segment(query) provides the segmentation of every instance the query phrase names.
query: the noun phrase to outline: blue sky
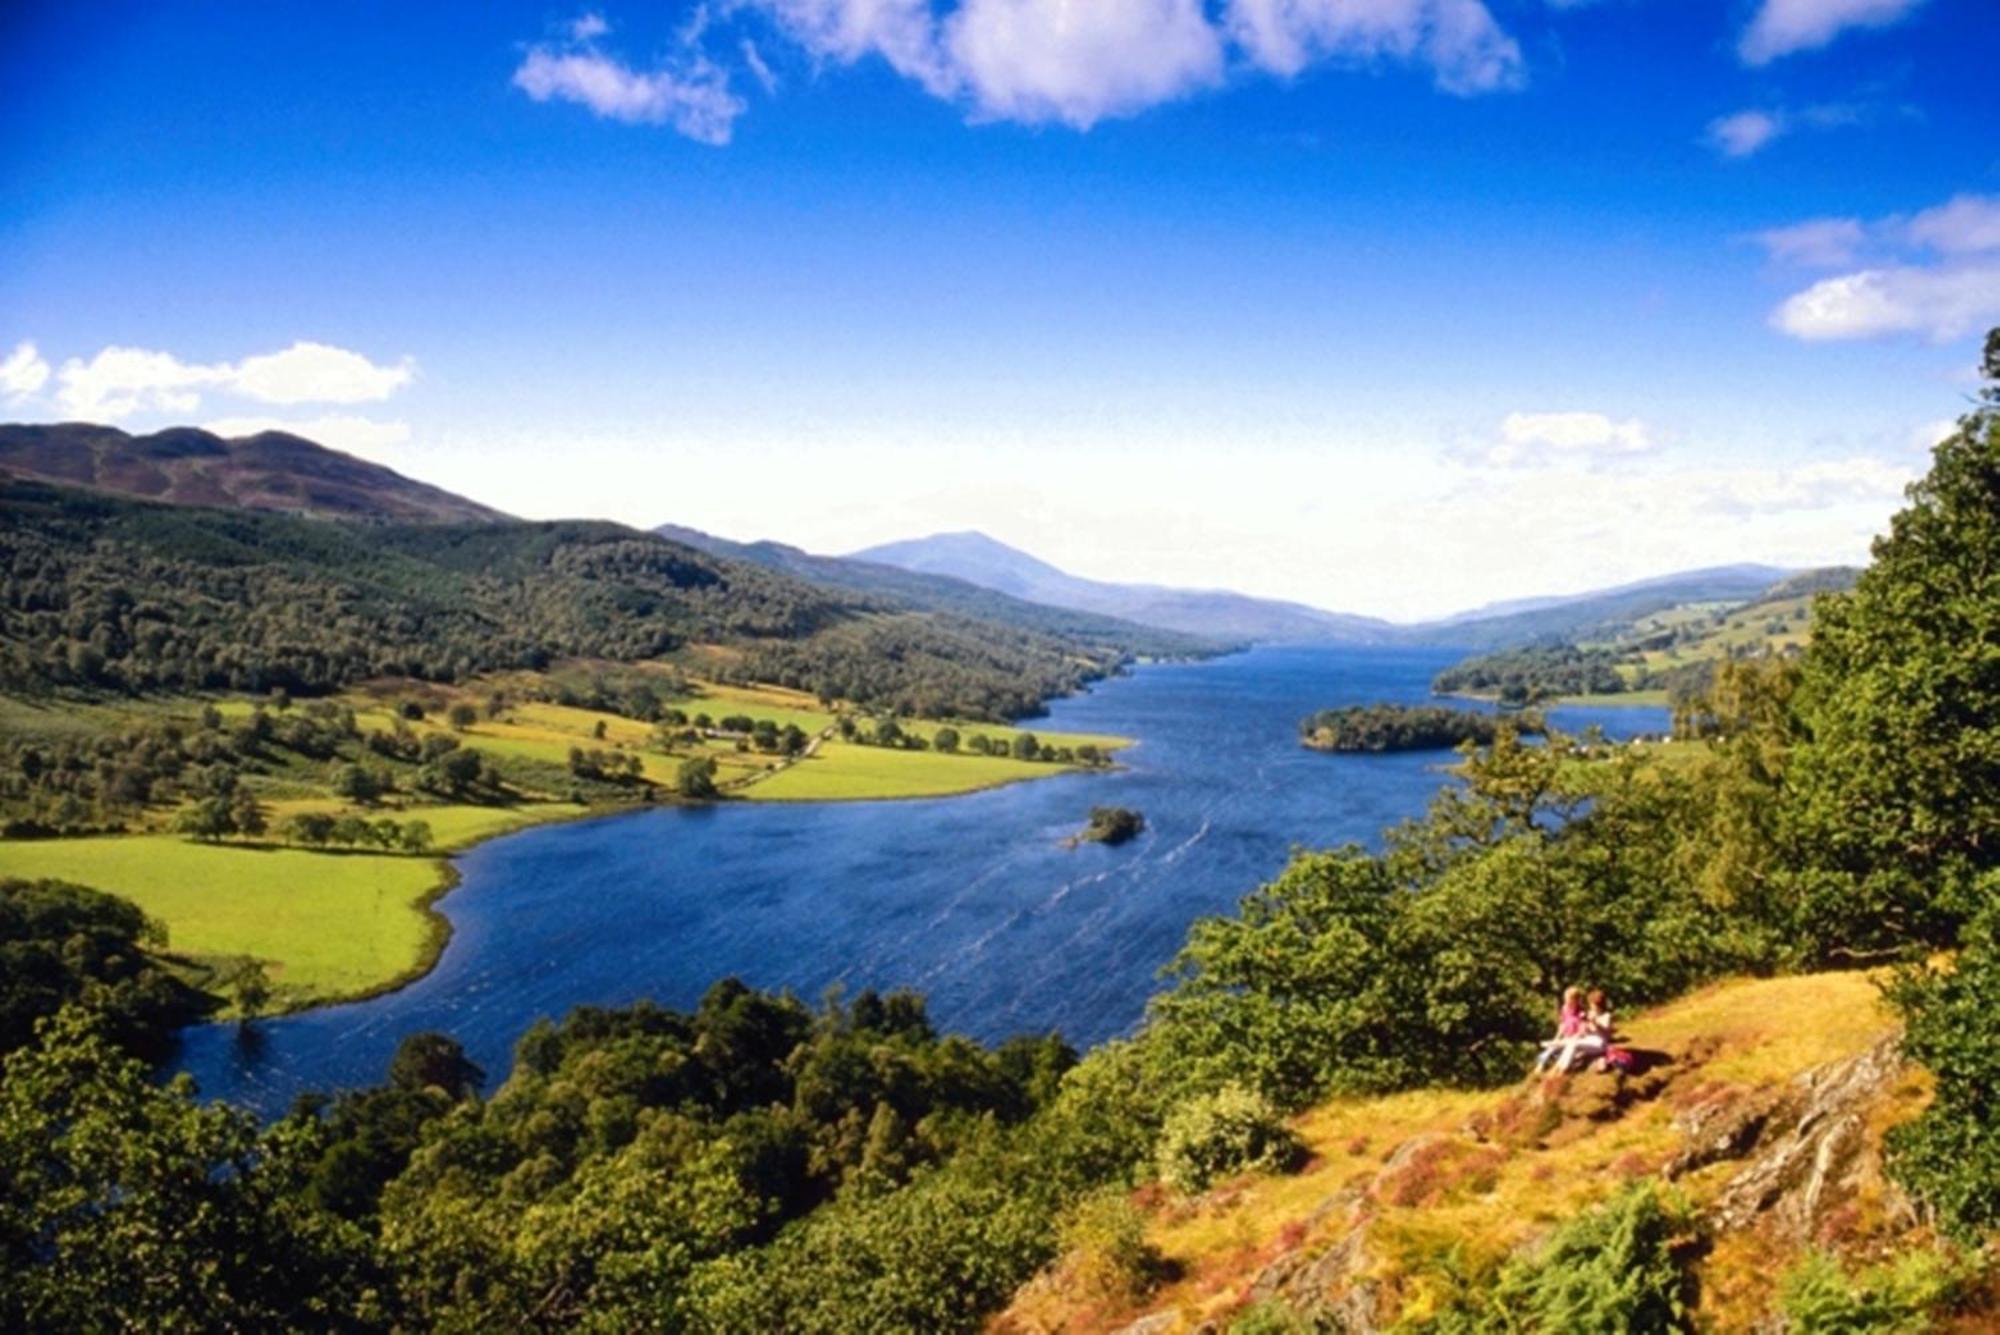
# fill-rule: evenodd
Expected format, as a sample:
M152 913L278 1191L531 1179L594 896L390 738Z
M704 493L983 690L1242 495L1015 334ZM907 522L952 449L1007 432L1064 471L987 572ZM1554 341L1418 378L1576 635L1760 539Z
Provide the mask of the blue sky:
M744 0L730 5L15 5L0 20L0 404L9 418L291 427L523 515L596 514L842 550L937 529L979 527L1087 575L1233 587L1400 618L1727 560L1857 560L1969 389L1978 335L2000 315L2000 28L1989 0L947 0Z

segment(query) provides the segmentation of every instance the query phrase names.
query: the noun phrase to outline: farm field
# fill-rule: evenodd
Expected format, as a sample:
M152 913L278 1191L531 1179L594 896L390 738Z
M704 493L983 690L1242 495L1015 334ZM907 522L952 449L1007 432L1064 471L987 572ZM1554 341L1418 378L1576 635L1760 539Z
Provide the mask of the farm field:
M763 801L852 800L953 795L1065 772L1075 767L987 756L942 754L934 751L903 751L831 741L823 744L818 753L742 790L744 798Z
M265 963L279 1010L362 995L420 973L442 941L443 923L424 912L424 905L447 884L448 870L439 860L427 857L196 842L176 835L132 835L37 841L11 841L0 848L0 871L11 877L64 879L126 897L168 928L167 950L199 966L226 965L247 957Z

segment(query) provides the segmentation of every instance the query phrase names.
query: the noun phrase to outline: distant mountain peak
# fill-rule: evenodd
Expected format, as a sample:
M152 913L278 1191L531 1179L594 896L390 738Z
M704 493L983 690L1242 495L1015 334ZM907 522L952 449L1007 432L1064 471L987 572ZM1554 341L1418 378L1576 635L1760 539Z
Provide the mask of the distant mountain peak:
M1113 617L1168 630L1226 640L1340 640L1370 642L1388 639L1391 627L1379 620L1329 612L1299 604L1218 590L1123 584L1081 578L977 530L963 530L879 545L851 554L850 559L885 564L920 573L950 576L1031 602Z

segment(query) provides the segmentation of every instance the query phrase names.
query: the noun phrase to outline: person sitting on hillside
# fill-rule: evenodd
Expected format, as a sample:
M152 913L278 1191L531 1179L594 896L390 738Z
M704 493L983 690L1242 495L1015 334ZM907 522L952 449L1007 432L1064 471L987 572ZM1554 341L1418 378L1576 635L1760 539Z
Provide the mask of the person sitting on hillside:
M1542 1045L1535 1064L1535 1071L1546 1070L1562 1054L1566 1063L1569 1044L1583 1033L1586 1020L1581 988L1572 986L1565 989L1559 1012L1556 1036Z
M1587 1008L1578 1034L1568 1042L1556 1068L1563 1071L1576 1070L1602 1060L1610 1048L1615 1030L1615 1022L1605 993L1600 989L1592 989L1588 995Z

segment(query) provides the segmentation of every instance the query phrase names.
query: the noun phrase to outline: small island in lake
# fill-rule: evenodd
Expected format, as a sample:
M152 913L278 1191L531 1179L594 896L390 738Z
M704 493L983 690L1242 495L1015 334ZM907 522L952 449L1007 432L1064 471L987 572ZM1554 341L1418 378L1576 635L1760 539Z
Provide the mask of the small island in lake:
M1522 713L1505 716L1441 706L1413 706L1381 703L1322 710L1301 721L1301 744L1313 749L1343 752L1383 752L1453 748L1469 741L1481 745L1491 744L1502 725L1523 733L1540 733L1544 726L1538 714Z
M1068 841L1071 847L1086 841L1115 846L1124 843L1143 831L1145 824L1143 814L1123 807L1099 806L1092 808L1089 823L1083 831Z

